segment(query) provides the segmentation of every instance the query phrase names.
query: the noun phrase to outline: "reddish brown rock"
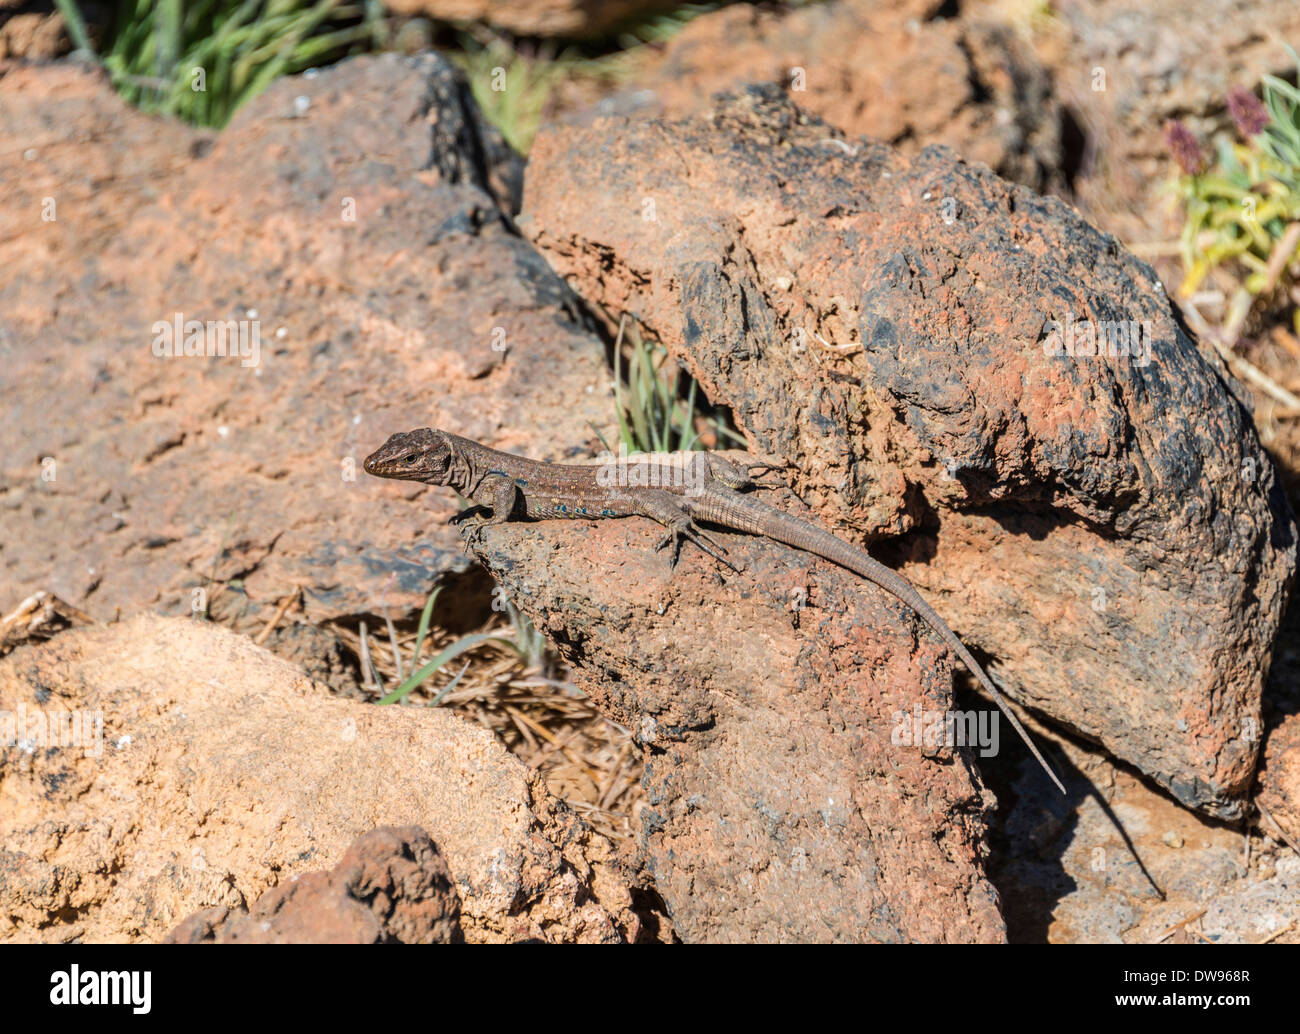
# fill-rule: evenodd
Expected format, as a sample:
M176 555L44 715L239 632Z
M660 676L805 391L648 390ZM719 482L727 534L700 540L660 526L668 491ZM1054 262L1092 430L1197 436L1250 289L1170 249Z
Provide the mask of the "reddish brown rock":
M831 147L835 132L769 88L724 101L705 116L664 124L615 119L541 135L532 153L522 225L580 293L612 312L635 312L699 378L713 402L730 406L756 453L782 458L793 486L821 519L857 542L908 534L885 555L928 594L958 633L991 658L990 671L1015 698L1096 740L1158 781L1184 803L1223 816L1237 816L1254 771L1261 688L1295 556L1294 521L1229 374L1188 335L1152 270L1066 208L933 147L911 160L862 138ZM1086 333L1068 355L1051 321L1142 327L1137 355L1086 356Z
M455 943L464 939L459 926L460 901L444 859L426 832L416 827L385 827L367 832L353 843L334 870L306 873L263 894L250 909L228 907L203 910L187 918L164 939L173 943Z
M508 425L518 443L545 453L551 442L579 443L612 419L603 346L577 319L571 293L509 225L521 165L481 120L451 68L431 54L405 60L388 54L277 82L218 136L129 110L103 77L75 65L12 69L0 82L0 268L22 272L0 278L0 390L7 416L0 430L0 613L44 589L102 619L148 607L179 614L203 609L214 586L234 583L251 607L270 606L300 584L309 621L421 605L434 578L469 567L457 537L439 524L453 505L431 512L411 487L375 483L360 473L360 458L393 431L433 423L484 436ZM256 366L235 357L158 358L153 346L178 313L198 321L242 321L261 330Z
M864 134L893 144L909 155L932 143L947 144L969 159L985 162L1002 175L1040 190L1065 185L1060 108L1052 95L1051 80L1029 47L1011 27L993 20L996 12L956 13L932 0L836 0L804 6L734 4L694 19L666 42L661 56L639 71L622 94L605 100L602 107L635 105L639 117L679 117L705 109L714 93L755 84L778 84L803 108L852 135Z
M546 793L538 776L506 751L486 729L440 709L372 706L333 698L296 668L239 636L202 621L142 616L119 623L63 632L45 644L18 648L0 664L0 940L32 942L158 941L184 917L204 907L238 910L300 874L336 866L353 839L376 826L419 826L433 836L454 878L466 940L623 941L642 937L646 909L634 905L631 882L611 845ZM429 866L393 862L385 871L339 869L355 891L382 891L388 879L421 881ZM411 898L408 909L373 900L371 912L390 934L416 936L425 907ZM446 901L427 915L429 927L445 929ZM286 890L265 906L288 907L300 892ZM284 933L303 930L285 918Z
M1274 837L1281 835L1293 844L1300 844L1300 714L1290 714L1269 731L1264 746L1257 799L1269 813L1259 824L1262 831Z
M985 817L993 802L975 778L969 750L927 752L895 734L904 715L951 710L950 670L939 647L905 607L882 592L864 591L855 576L776 544L742 535L718 534L743 572L733 573L689 547L671 574L667 555L654 553L659 527L637 518L587 526L562 522L491 527L477 550L515 603L528 612L574 667L573 677L608 716L633 731L644 752L647 808L641 813L643 859L683 941L1000 941L1005 937L996 894L983 874Z

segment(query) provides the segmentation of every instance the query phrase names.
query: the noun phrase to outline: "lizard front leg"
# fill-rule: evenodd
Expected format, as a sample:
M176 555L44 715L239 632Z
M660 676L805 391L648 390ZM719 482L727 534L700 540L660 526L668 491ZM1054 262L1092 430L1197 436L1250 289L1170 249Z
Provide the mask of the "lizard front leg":
M708 475L714 480L733 491L746 492L756 489L770 489L775 486L760 485L755 478L756 472L760 475L781 469L777 464L765 462L750 463L742 467L725 458L712 453L707 453Z
M481 516L484 509L491 509L491 516L481 520L470 529L467 537L469 544L478 544L486 528L509 521L514 512L519 496L519 490L511 478L500 475L487 475L480 484L474 498L487 500L462 510L453 520L458 523L473 516Z

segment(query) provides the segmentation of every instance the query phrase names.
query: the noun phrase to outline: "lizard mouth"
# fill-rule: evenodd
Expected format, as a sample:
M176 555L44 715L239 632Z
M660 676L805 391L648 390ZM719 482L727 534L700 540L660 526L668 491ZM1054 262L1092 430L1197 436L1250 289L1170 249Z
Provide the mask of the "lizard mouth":
M381 448L364 459L362 468L371 475L385 477L399 477L410 472L400 469L390 458L384 457L384 449Z

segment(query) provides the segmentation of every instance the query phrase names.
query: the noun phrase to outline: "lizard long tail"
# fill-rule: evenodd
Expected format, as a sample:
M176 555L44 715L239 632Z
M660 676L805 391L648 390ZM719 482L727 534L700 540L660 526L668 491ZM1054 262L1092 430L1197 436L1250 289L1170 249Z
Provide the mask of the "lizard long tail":
M1066 793L1065 786L1045 759L990 678L961 641L942 618L906 580L865 552L841 540L820 527L794 517L757 500L747 499L744 506L754 518L746 529L799 549L812 552L846 568L871 581L893 595L912 609L934 630L980 682L1046 773L1062 793Z

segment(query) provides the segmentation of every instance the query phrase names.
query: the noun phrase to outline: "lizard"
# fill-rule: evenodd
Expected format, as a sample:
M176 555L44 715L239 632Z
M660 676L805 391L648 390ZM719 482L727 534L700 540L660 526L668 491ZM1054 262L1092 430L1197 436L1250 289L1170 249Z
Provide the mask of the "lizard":
M750 464L744 469L711 451L650 455L603 464L558 464L536 461L498 450L442 430L423 428L394 434L362 463L370 475L452 488L473 503L451 519L458 524L477 518L469 536L472 543L490 527L512 520L597 519L640 516L652 519L668 529L656 549L673 548L672 563L675 567L683 541L689 541L721 563L735 571L724 547L701 529L697 521L768 538L835 563L874 583L912 609L960 659L985 689L1056 786L1065 794L1064 786L985 671L944 620L906 579L868 554L813 523L791 515L746 493L760 486L753 479L754 471L775 469L774 464Z

